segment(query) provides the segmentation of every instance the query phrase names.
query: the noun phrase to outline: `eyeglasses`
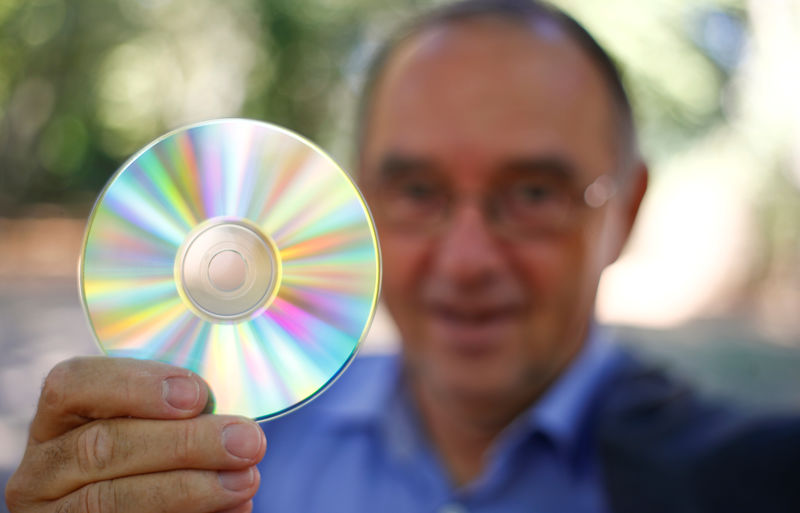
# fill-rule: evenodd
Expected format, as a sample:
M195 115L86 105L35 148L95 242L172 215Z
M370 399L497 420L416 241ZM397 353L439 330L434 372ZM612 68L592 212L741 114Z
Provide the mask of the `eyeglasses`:
M606 204L617 192L617 184L610 175L602 175L586 186L578 186L568 177L560 173L550 173L542 171L514 174L495 184L488 195L481 202L485 218L498 234L511 238L530 238L561 233L573 226L583 209L597 209ZM374 203L370 205L380 223L390 229L423 235L434 235L444 228L461 201L453 192L445 179L429 171L403 173L373 185Z

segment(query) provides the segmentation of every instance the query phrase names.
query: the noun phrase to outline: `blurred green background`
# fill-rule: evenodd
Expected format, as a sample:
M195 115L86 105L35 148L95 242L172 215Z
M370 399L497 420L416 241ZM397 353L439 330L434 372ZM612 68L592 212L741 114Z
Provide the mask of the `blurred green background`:
M166 131L195 121L223 117L249 117L280 124L314 140L347 169L352 169L355 108L367 63L391 30L419 9L443 2L365 0L0 0L0 350L0 477L19 457L41 378L56 361L76 354L96 352L82 317L75 287L75 270L85 218L104 183L129 156ZM708 389L743 398L753 404L800 405L800 60L800 3L796 0L556 0L587 27L620 63L636 112L643 147L652 171L651 187L628 251L605 273L599 294L598 317ZM395 336L383 313L373 326L368 347L390 348Z
M175 126L215 117L240 116L269 120L306 135L346 160L352 132L352 111L365 65L385 34L415 9L438 2L371 0L234 0L223 2L208 0L0 0L0 215L13 217L28 214L30 205L45 202L84 207L123 160L152 139ZM776 65L796 68L797 33L789 35L794 41L772 41L775 18L792 17L790 30L797 30L797 7L790 2L727 0L614 0L602 2L563 0L556 2L585 23L621 62L635 104L647 153L656 162L687 150L701 139L727 125L731 139L746 139L759 159L759 184L766 191L783 191L782 208L792 202L787 185L798 191L789 132L773 118L761 117L758 95L774 95L777 83L760 89L745 77L761 72L753 67Z
M416 11L441 2L372 0L115 0L0 0L0 219L85 216L102 185L127 157L164 132L185 124L217 117L250 117L283 125L316 141L347 168L352 168L353 115L366 65L389 31ZM608 273L614 293L601 292L601 314L613 320L671 324L700 313L748 311L793 337L800 332L800 157L800 3L796 0L607 0L556 0L591 30L620 63L636 110L643 145L653 173L653 185L633 253L650 254L650 267L635 273L630 269ZM668 287L666 305L646 303L646 311L619 313L643 275L652 276L658 265L671 267L653 287ZM683 286L671 283L682 266ZM673 314L658 319L658 310L672 309Z

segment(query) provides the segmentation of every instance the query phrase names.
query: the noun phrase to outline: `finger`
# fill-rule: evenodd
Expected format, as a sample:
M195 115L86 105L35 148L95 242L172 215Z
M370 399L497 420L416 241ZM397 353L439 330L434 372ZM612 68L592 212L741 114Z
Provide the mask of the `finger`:
M266 447L266 439L260 427L251 420L230 416L202 415L193 419L165 421L123 418L94 421L47 442L29 447L19 471L19 476L29 476L29 480L15 483L25 494L45 499L54 499L65 495L89 483L135 475L182 469L239 469L254 465L263 457Z
M30 429L31 442L38 443L54 438L94 419L131 416L141 418L164 419L191 418L202 412L209 398L208 387L200 377L190 371L158 362L123 358L92 357L70 359L55 366L45 380L37 411Z
M90 484L51 504L48 510L63 513L107 512L120 513L158 512L165 513L210 513L232 508L250 500L257 491L260 481L258 470L254 466L241 470L220 472L196 470L185 470L135 476Z
M217 513L251 513L253 509L253 501L249 501L245 503L233 508L227 509L223 511Z

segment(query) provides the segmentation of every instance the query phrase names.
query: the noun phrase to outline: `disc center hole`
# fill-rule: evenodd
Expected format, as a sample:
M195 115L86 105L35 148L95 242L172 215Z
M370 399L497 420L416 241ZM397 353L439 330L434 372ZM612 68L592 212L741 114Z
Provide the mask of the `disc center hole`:
M209 280L214 287L219 290L225 292L235 291L244 285L247 277L247 265L244 259L240 253L234 250L223 250L216 254L210 261L208 265L208 274Z

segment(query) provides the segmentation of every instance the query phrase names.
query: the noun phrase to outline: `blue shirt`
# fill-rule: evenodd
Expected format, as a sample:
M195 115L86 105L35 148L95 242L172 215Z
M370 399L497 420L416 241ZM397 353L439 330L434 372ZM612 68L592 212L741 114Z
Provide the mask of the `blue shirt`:
M595 387L611 371L616 348L594 336L544 396L510 425L493 444L484 473L467 486L455 487L426 437L403 384L399 356L358 357L340 379L320 397L296 412L262 424L268 439L268 450L260 466L262 485L254 500L256 513L312 512L432 512L443 513L528 511L586 513L607 512L588 415Z

